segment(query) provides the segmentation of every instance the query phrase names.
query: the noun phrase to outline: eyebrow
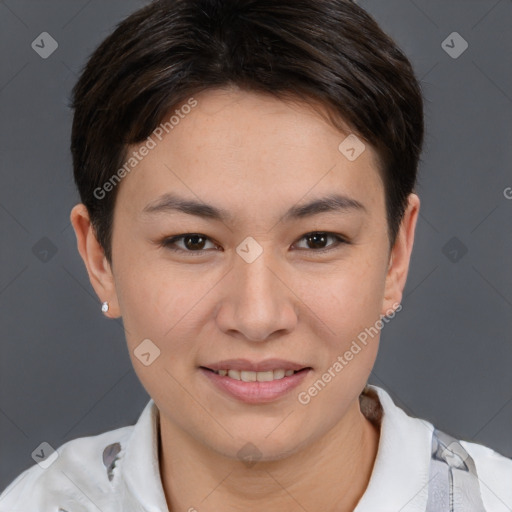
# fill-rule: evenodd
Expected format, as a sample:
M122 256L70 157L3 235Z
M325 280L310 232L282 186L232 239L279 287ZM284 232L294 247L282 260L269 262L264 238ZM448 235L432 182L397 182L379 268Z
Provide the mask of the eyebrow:
M179 212L204 218L221 221L225 223L232 222L236 217L226 210L199 201L182 198L174 194L168 194L163 195L154 201L145 206L142 212L144 215L149 214ZM292 206L284 215L280 220L284 222L308 217L327 212L338 212L340 213L354 211L367 212L365 206L360 202L344 195L336 194L332 194L325 197L315 199L305 204Z

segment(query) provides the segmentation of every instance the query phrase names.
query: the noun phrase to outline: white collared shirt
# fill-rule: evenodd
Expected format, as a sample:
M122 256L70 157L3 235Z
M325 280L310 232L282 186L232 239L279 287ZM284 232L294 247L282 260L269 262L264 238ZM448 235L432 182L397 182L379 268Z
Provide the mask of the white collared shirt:
M365 399L364 413L380 423L380 435L378 451L369 483L354 512L512 512L512 459L507 458L482 445L456 440L439 431L429 422L409 416L394 404L387 392L377 386L368 386L370 393ZM45 458L19 475L0 495L0 512L113 512L168 512L167 505L160 477L158 455L158 410L154 401L150 399L135 425L112 430L99 435L79 438L68 442L59 447L53 455L43 454Z

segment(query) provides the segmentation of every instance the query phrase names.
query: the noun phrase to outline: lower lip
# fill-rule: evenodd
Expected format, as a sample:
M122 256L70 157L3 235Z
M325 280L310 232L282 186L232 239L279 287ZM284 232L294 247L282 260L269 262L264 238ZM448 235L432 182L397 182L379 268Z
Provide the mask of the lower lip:
M212 371L202 368L198 369L219 389L232 397L246 403L266 403L274 401L284 396L299 385L305 378L312 369L305 369L295 373L293 375L272 381L260 382L246 382L233 379L227 376L222 376Z

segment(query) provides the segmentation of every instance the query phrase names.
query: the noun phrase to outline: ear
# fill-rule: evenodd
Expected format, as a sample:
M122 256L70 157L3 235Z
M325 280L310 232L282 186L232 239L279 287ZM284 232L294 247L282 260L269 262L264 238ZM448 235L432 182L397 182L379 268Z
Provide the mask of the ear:
M405 212L393 247L390 253L389 261L385 284L384 297L381 314L385 315L396 309L397 305L401 303L403 292L406 282L414 240L415 231L420 205L419 197L415 194L411 193L408 198L408 205Z
M95 231L90 219L89 214L84 204L78 204L72 210L70 216L70 220L75 232L77 240L77 248L84 262L92 285L101 302L108 301L109 305L109 310L105 315L111 318L115 318L120 316L119 308L114 279L110 264L108 262L103 249L97 240Z

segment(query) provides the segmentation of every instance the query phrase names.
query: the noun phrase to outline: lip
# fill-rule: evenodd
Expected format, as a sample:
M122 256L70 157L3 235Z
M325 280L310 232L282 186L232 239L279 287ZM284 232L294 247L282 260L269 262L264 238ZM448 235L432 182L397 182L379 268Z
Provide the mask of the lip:
M279 369L299 371L310 366L280 359L269 359L259 362L255 362L245 359L231 359L229 360L225 360L214 363L201 365L202 367L217 371L229 369L241 371L252 371L261 372Z
M199 370L215 387L227 395L244 403L251 404L257 404L273 402L283 397L289 393L300 384L312 370L312 367L303 368L292 375L281 379L263 382L246 382L233 379L227 376L222 376L204 367L200 367ZM283 366L273 366L274 370ZM227 366L230 369L239 369ZM225 367L218 369L227 369ZM247 365L246 367L241 369L247 369Z

